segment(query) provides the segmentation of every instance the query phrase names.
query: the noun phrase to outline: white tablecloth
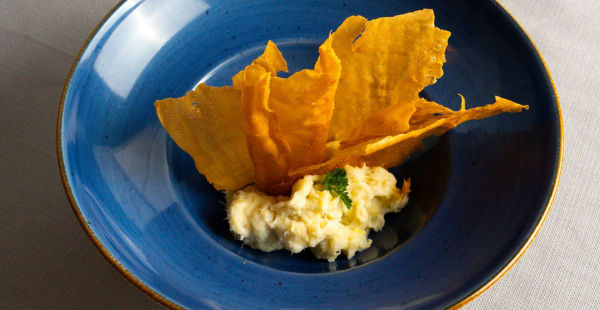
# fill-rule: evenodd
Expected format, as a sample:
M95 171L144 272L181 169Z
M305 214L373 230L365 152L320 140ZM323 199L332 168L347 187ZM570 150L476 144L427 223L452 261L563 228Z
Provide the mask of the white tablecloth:
M97 23L117 0L55 0L47 1L25 0L0 0L0 166L0 308L106 308L149 309L162 307L118 274L94 247L79 225L68 204L61 185L56 163L55 144L55 127L58 104L64 81L73 60L81 45ZM600 0L547 0L543 1L503 0L504 4L520 22L535 41L544 56L552 74L562 103L565 134L565 152L562 178L556 200L545 225L529 250L508 274L480 297L468 305L465 309L591 309L600 307L600 123L600 29Z

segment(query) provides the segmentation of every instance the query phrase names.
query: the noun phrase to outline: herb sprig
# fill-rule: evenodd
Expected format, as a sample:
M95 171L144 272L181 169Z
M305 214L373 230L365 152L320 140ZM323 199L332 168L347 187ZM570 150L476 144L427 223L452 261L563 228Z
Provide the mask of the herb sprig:
M325 189L339 196L342 201L349 210L352 206L352 201L348 194L347 189L349 183L345 169L337 168L327 173L322 183Z

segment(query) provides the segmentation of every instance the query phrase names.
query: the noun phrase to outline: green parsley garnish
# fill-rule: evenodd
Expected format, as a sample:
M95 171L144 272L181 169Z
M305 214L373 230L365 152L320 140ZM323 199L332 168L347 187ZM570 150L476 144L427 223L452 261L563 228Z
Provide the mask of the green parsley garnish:
M322 183L325 189L339 196L342 201L346 206L349 210L352 206L352 201L348 194L347 189L349 182L346 173L345 169L337 168L327 173Z

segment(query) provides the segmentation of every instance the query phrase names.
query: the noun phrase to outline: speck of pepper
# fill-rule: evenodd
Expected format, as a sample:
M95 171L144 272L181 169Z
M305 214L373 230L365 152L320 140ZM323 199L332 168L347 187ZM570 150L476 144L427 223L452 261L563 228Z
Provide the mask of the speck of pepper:
M234 35L230 37L234 40L236 40L236 36Z
M205 13L207 15L209 15L209 10L206 10Z
M241 279L241 282L245 282L245 280L243 279Z
M344 3L342 5L343 7L347 7L345 6L348 4Z
M282 282L278 282L277 285L281 286L282 284Z
M475 161L471 161L471 165L474 166L478 165L477 164L477 162Z

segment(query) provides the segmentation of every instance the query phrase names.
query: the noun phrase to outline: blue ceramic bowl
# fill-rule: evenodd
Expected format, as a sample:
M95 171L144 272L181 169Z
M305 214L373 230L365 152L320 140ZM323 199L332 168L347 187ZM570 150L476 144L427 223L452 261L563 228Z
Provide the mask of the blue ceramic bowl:
M62 98L58 127L58 154L64 183L75 212L89 235L107 258L127 277L147 293L170 307L258 309L281 308L433 308L462 305L482 292L507 271L530 243L548 212L560 172L562 133L559 107L549 74L532 42L508 13L494 1L298 1L134 0L120 3L91 35L74 64ZM260 54L268 39L276 42L289 62L291 71L312 66L317 56L317 48L331 29L335 29L348 15L359 14L369 18L394 15L424 8L434 8L437 26L452 31L443 78L423 92L424 96L455 109L458 104L457 92L464 94L471 106L491 103L495 94L532 106L529 111L470 122L437 139L429 140L427 150L393 172L400 178L411 177L414 189L409 206L402 213L386 216L387 226L381 233L373 234L374 246L350 260L343 258L332 265L303 253L295 256L283 251L264 253L243 246L231 237L222 204L224 198L198 174L190 157L172 142L157 120L152 102L157 99L181 96L200 82L216 85L229 84L231 76Z

